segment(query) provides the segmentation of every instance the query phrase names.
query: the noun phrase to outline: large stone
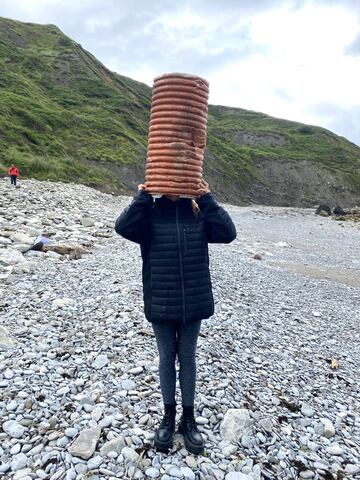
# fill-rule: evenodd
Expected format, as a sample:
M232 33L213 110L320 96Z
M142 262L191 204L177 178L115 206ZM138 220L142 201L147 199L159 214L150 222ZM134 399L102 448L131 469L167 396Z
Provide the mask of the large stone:
M15 243L17 244L13 244L12 248L23 253L27 252L29 249L29 244L21 243Z
M135 462L137 462L139 459L139 454L133 449L129 447L124 447L121 451L122 454L125 460L129 460Z
M240 472L230 472L225 476L225 480L253 480L253 476L248 475Z
M184 480L195 480L196 478L195 473L188 467L181 467L180 470L184 477Z
M78 433L78 430L76 428L70 427L68 428L66 428L64 432L66 436L70 438L74 438Z
M80 220L80 221L82 225L82 226L87 227L91 227L95 225L95 222L91 219L87 217L85 217Z
M101 447L100 452L101 456L106 456L109 452L114 451L120 453L121 451L125 446L126 445L123 436L119 436L107 442Z
M347 464L345 467L345 472L350 475L354 475L360 472L360 465L351 464Z
M222 454L226 457L228 457L232 455L237 451L237 447L234 445L229 445L222 448Z
M27 466L28 459L24 453L19 453L12 458L11 465L11 469L12 471L16 471L21 469Z
M0 464L0 473L4 473L8 471L10 468L10 464L8 463L2 463L4 464Z
M55 299L52 301L52 305L55 307L60 307L60 308L73 305L75 302L76 301L70 298L65 297L63 298L59 298Z
M8 246L6 245L11 245L12 242L8 238L1 236L1 232L0 234L0 245L3 245Z
M126 380L122 380L121 385L122 389L125 390L133 390L137 387L136 386L135 382L130 379L124 379Z
M3 423L2 427L5 433L9 436L13 438L22 438L26 430L27 429L14 420L10 420Z
M192 456L188 455L187 457L186 455L185 461L190 468L195 469L197 468L197 463L196 459Z
M259 421L259 424L266 432L271 433L273 429L273 424L271 419L269 418L264 418Z
M15 243L17 243L31 245L34 243L34 237L32 237L24 233L20 232L13 234L10 238L11 241Z
M35 251L31 250L26 253L27 257L34 258L40 258L45 256L45 252L39 251Z
M157 468L151 467L144 472L147 478L155 479L159 477L160 476L160 472Z
M31 273L33 269L33 264L27 261L25 261L14 265L13 269L13 273L19 273L17 274L26 273Z
M13 478L12 476L12 480L30 480L34 477L31 475L33 472L34 471L30 468L23 468L19 470L18 470L15 472ZM42 477L37 477L40 478Z
M326 451L331 455L341 455L344 453L344 449L339 445L334 443L335 444L329 445L326 449Z
M99 468L100 466L104 461L104 460L101 455L96 455L96 456L90 459L87 464L89 470L93 470Z
M62 258L62 255L53 251L47 251L45 255L47 256L45 257L51 258L58 259Z
M172 477L178 478L181 479L183 478L183 474L181 470L179 468L175 467L170 467L167 473Z
M241 440L242 435L246 434L251 432L251 428L254 422L249 413L248 409L229 409L226 413L220 427L220 432L222 436L226 440L231 443L236 443Z
M300 478L303 479L309 479L314 477L315 475L315 473L313 471L309 470L304 470L300 472Z
M22 254L22 253L17 250L10 248L8 248L1 252L0 257L0 261L1 261L9 265L15 265L17 264L25 261L25 257Z
M309 405L304 403L301 407L301 412L304 416L309 417L313 417L315 412L313 408Z
M2 230L1 232L0 230L0 234L1 236L6 238L10 238L11 236L14 232L11 230Z
M8 332L6 328L2 326L0 326L0 345L13 345L16 343L15 340L10 337Z
M97 356L92 364L92 367L96 369L101 369L108 365L109 361L107 355L103 354Z
M326 419L321 419L321 423L322 422L324 427L323 436L329 439L330 438L332 438L335 434L335 428L333 424L330 420Z
M74 456L82 458L88 460L92 456L94 452L101 433L101 427L97 426L97 427L85 430L83 430L72 445L68 449L69 453Z

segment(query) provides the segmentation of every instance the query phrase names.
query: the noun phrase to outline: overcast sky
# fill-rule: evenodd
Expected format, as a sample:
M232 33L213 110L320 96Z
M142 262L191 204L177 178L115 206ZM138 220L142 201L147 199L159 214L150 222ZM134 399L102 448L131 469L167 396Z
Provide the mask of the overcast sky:
M92 53L110 69L151 85L154 77L162 73L176 71L198 74L210 80L210 103L226 105L259 111L278 117L323 126L360 145L360 0L118 0L0 0L0 16L31 22L54 24Z

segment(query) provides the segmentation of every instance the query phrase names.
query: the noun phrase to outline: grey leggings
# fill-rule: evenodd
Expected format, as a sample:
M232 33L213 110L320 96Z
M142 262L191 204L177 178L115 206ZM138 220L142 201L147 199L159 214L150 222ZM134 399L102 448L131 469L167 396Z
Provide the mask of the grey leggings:
M175 404L176 378L175 362L177 354L180 365L179 376L180 386L183 406L194 406L194 402L196 379L196 364L195 357L197 341L201 325L201 320L184 324L178 323L174 324L170 322L166 323L151 323L155 334L160 360L159 367L160 383L164 404Z

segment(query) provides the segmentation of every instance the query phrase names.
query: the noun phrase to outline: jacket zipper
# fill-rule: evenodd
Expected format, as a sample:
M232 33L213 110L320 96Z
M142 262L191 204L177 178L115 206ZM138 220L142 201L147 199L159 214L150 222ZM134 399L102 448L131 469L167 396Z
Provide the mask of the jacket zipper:
M176 224L178 241L179 253L180 272L181 280L182 291L183 309L183 321L184 325L186 323L185 296L184 278L183 271L183 264L182 260L181 243L180 233L179 220L179 212L178 205L176 205Z
M185 227L183 230L184 236L184 251L187 252L187 235Z

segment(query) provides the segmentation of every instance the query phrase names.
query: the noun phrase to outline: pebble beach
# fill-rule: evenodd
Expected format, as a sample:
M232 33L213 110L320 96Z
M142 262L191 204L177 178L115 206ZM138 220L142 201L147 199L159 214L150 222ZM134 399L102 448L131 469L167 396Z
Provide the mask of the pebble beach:
M16 190L7 179L0 179L0 478L12 480L45 480L156 479L167 480L360 479L360 225L317 216L314 209L225 205L237 226L238 238L229 245L210 245L210 261L216 309L214 317L203 321L197 355L196 420L205 441L205 453L196 456L186 451L181 434L176 434L173 450L165 454L153 448L153 436L162 416L156 345L151 326L143 314L140 248L114 233L114 221L131 198L108 195L80 185L24 180ZM57 253L25 252L41 232L52 232L51 242L85 246L87 253L75 260ZM178 419L181 402L179 391Z

